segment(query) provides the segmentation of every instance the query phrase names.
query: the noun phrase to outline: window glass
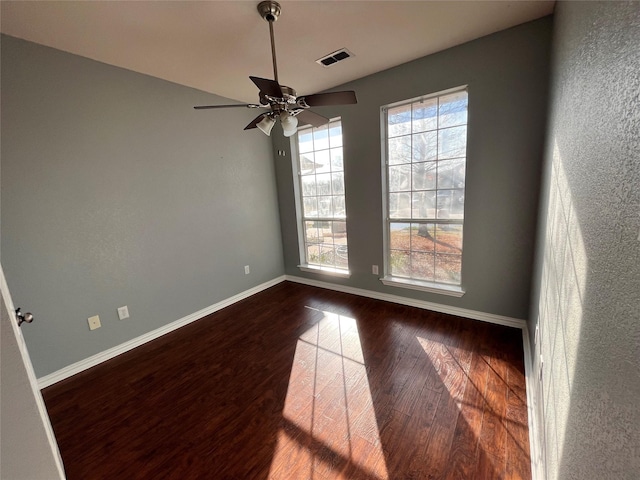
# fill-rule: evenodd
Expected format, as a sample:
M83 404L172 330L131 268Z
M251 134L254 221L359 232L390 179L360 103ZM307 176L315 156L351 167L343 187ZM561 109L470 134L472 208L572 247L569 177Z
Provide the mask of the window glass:
M383 109L385 120L386 159L387 239L387 257L386 272L388 276L449 285L461 285L467 138L468 96L466 89L434 95Z
M301 251L305 254L304 264L324 268L348 271L348 256L344 167L342 147L343 143L340 119L333 119L329 124L315 128L310 126L300 127L297 134L298 148L298 166L302 212L301 224L303 229Z

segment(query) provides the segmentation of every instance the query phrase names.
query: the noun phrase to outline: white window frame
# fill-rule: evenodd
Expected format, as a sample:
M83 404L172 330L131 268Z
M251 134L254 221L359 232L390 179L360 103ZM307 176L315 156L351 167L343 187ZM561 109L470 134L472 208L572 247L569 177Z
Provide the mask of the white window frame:
M319 264L309 263L307 259L307 249L305 231L305 221L344 221L347 225L347 216L345 212L345 218L331 217L321 217L305 218L304 214L302 190L302 175L299 164L298 133L291 138L292 163L292 167L294 179L294 190L299 253L300 263L297 267L302 271L338 277L349 278L352 272L347 268L337 268ZM336 122L340 122L342 128L341 117L330 118L330 124ZM343 177L344 175L344 155L343 157ZM346 200L346 192L344 195Z
M383 229L384 235L383 239L384 257L384 276L380 279L383 284L391 286L440 294L457 297L462 297L465 292L463 285L463 265L461 256L461 276L459 284L451 284L406 277L395 276L391 275L391 252L390 237L391 223L415 223L458 224L463 225L463 238L464 236L464 214L462 220L453 221L440 219L418 220L410 218L390 219L390 211L388 145L388 110L400 106L408 105L462 91L466 91L468 96L468 85L458 87L382 106L380 111L381 133L383 209ZM467 116L467 128L470 123ZM465 156L465 172L466 170L466 154ZM467 102L467 114L469 110ZM468 141L468 129L467 131L467 143ZM412 186L410 191L414 191ZM441 130L437 127L436 131Z

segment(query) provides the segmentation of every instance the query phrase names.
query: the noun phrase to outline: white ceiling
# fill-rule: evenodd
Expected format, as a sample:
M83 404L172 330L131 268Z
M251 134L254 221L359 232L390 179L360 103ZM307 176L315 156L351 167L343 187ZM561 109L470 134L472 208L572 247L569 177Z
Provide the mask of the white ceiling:
M257 102L257 92L248 75L273 79L268 23L261 18L257 10L258 1L12 1L2 0L0 29L3 33L128 69L245 102ZM282 14L274 26L280 83L295 88L300 95L314 93L552 13L554 1L352 1L280 0ZM328 68L318 65L316 60L344 46L356 56Z

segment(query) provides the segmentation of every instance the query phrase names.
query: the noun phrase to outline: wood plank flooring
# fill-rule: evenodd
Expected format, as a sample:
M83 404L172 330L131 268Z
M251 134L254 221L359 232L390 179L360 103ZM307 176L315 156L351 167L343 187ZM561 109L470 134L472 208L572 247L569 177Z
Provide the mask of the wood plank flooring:
M530 468L522 341L519 330L297 284L287 281L46 389L43 393L69 480L118 479L368 479L530 479Z

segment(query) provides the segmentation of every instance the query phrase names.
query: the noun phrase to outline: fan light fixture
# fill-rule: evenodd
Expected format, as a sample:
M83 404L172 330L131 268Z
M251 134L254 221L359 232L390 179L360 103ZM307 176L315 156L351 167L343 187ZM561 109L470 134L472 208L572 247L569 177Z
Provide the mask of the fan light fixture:
M270 116L269 115L265 115L263 119L255 125L259 129L268 136L270 136L270 133L273 128L275 124L275 120Z
M280 118L283 130L284 137L289 137L293 135L297 132L298 119L294 116L291 115L286 112L281 112Z

